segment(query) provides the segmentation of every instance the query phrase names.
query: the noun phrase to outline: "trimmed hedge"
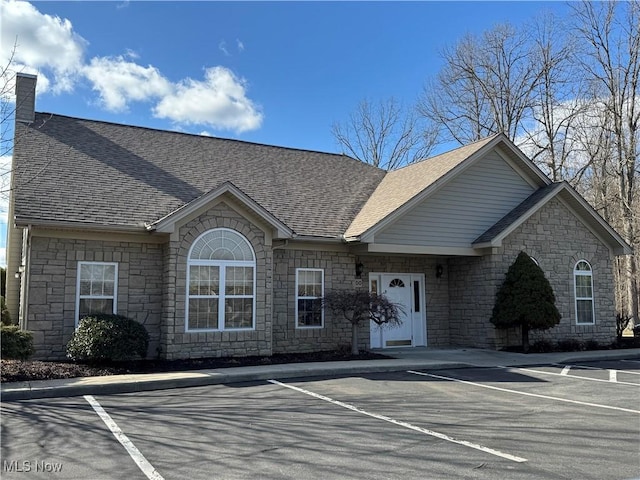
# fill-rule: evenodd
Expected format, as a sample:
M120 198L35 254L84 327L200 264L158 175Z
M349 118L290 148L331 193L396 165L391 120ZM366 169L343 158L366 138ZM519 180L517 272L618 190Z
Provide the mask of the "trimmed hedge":
M33 344L33 335L31 332L22 330L16 325L6 325L2 324L0 328L1 357L4 359L14 359L25 360L29 358L35 351Z
M141 324L124 316L116 315L98 314L81 318L78 328L67 345L67 356L76 361L99 362L116 362L142 359L146 358L149 342L149 336L145 327Z

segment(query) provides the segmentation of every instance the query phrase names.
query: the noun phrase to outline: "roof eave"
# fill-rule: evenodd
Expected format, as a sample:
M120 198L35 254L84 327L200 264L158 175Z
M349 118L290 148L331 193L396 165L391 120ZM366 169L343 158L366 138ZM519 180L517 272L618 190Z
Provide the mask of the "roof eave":
M30 226L35 227L59 229L78 230L84 230L108 232L113 232L134 233L139 234L148 232L144 225L120 225L100 224L88 222L81 222L62 220L62 221L21 216L15 215L14 222L16 227L21 228Z

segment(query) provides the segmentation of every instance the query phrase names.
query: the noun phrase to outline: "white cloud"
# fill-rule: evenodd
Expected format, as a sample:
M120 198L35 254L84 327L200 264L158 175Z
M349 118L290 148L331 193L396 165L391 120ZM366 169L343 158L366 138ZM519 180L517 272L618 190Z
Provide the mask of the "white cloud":
M5 269L7 265L6 260L6 248L4 247L0 247L0 266L5 267Z
M41 13L31 4L24 1L0 0L2 23L0 42L0 60L5 62L12 58L14 70L38 75L37 92L73 92L77 82L87 79L93 90L97 92L100 106L111 111L126 111L131 102L149 102L154 116L172 120L177 125L197 125L241 132L259 128L262 122L262 114L252 100L247 97L245 81L237 77L229 70L221 66L206 69L204 80L194 80L187 78L176 83L170 82L156 66L141 66L137 52L128 49L121 55L95 57L86 62L84 52L89 43L75 32L70 20ZM3 91L14 92L13 78L3 78ZM226 54L230 54L224 39L218 47ZM235 46L240 53L245 48L240 40L236 40ZM13 53L13 47L17 40L17 47Z
M112 111L121 111L126 110L129 101L144 101L170 94L171 90L171 84L155 67L151 66L144 67L136 63L125 60L123 56L116 57L94 57L89 64L83 70L85 75L93 83L93 89L99 92L100 99L105 108Z
M43 69L49 71L47 81L38 81L40 93L50 87L55 93L72 91L79 67L83 64L83 55L87 42L82 37L75 33L69 20L41 13L30 3L22 1L0 0L0 7L2 15L2 28L0 34L0 60L5 65L12 58L16 69L32 73L38 72L40 77L44 76Z
M167 118L179 123L206 125L219 129L225 129L242 132L259 128L262 122L263 116L256 105L246 96L245 81L235 76L230 70L223 67L206 68L204 81L197 81L189 78L176 85L174 93L161 99L154 109L155 116L161 118Z

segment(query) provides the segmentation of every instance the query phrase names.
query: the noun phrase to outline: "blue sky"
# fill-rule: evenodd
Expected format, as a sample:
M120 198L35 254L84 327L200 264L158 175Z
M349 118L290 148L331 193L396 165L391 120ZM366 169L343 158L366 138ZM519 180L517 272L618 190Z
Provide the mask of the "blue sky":
M517 26L548 10L564 17L569 8L562 2L247 2L12 2L0 0L2 9L0 55L4 62L17 38L14 66L39 76L36 110L93 119L233 138L255 142L331 152L339 151L331 134L331 124L346 120L361 99L382 100L392 96L409 105L421 94L425 80L441 68L440 50L468 32L481 33L498 23L509 22ZM4 260L6 217L0 220L0 261ZM0 215L6 216L6 206L1 206Z

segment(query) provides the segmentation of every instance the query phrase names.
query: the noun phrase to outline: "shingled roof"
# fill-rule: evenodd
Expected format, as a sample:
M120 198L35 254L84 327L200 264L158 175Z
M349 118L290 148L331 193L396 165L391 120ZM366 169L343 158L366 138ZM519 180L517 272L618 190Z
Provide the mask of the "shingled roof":
M354 237L360 235L442 178L494 140L500 135L495 135L481 140L390 172L386 176L350 226L345 235L347 237Z
M337 238L341 236L385 175L384 171L346 156L130 126L38 112L32 124L18 123L14 153L15 216L22 221L63 222L88 227L111 227L141 229L227 182L231 183L299 235Z

